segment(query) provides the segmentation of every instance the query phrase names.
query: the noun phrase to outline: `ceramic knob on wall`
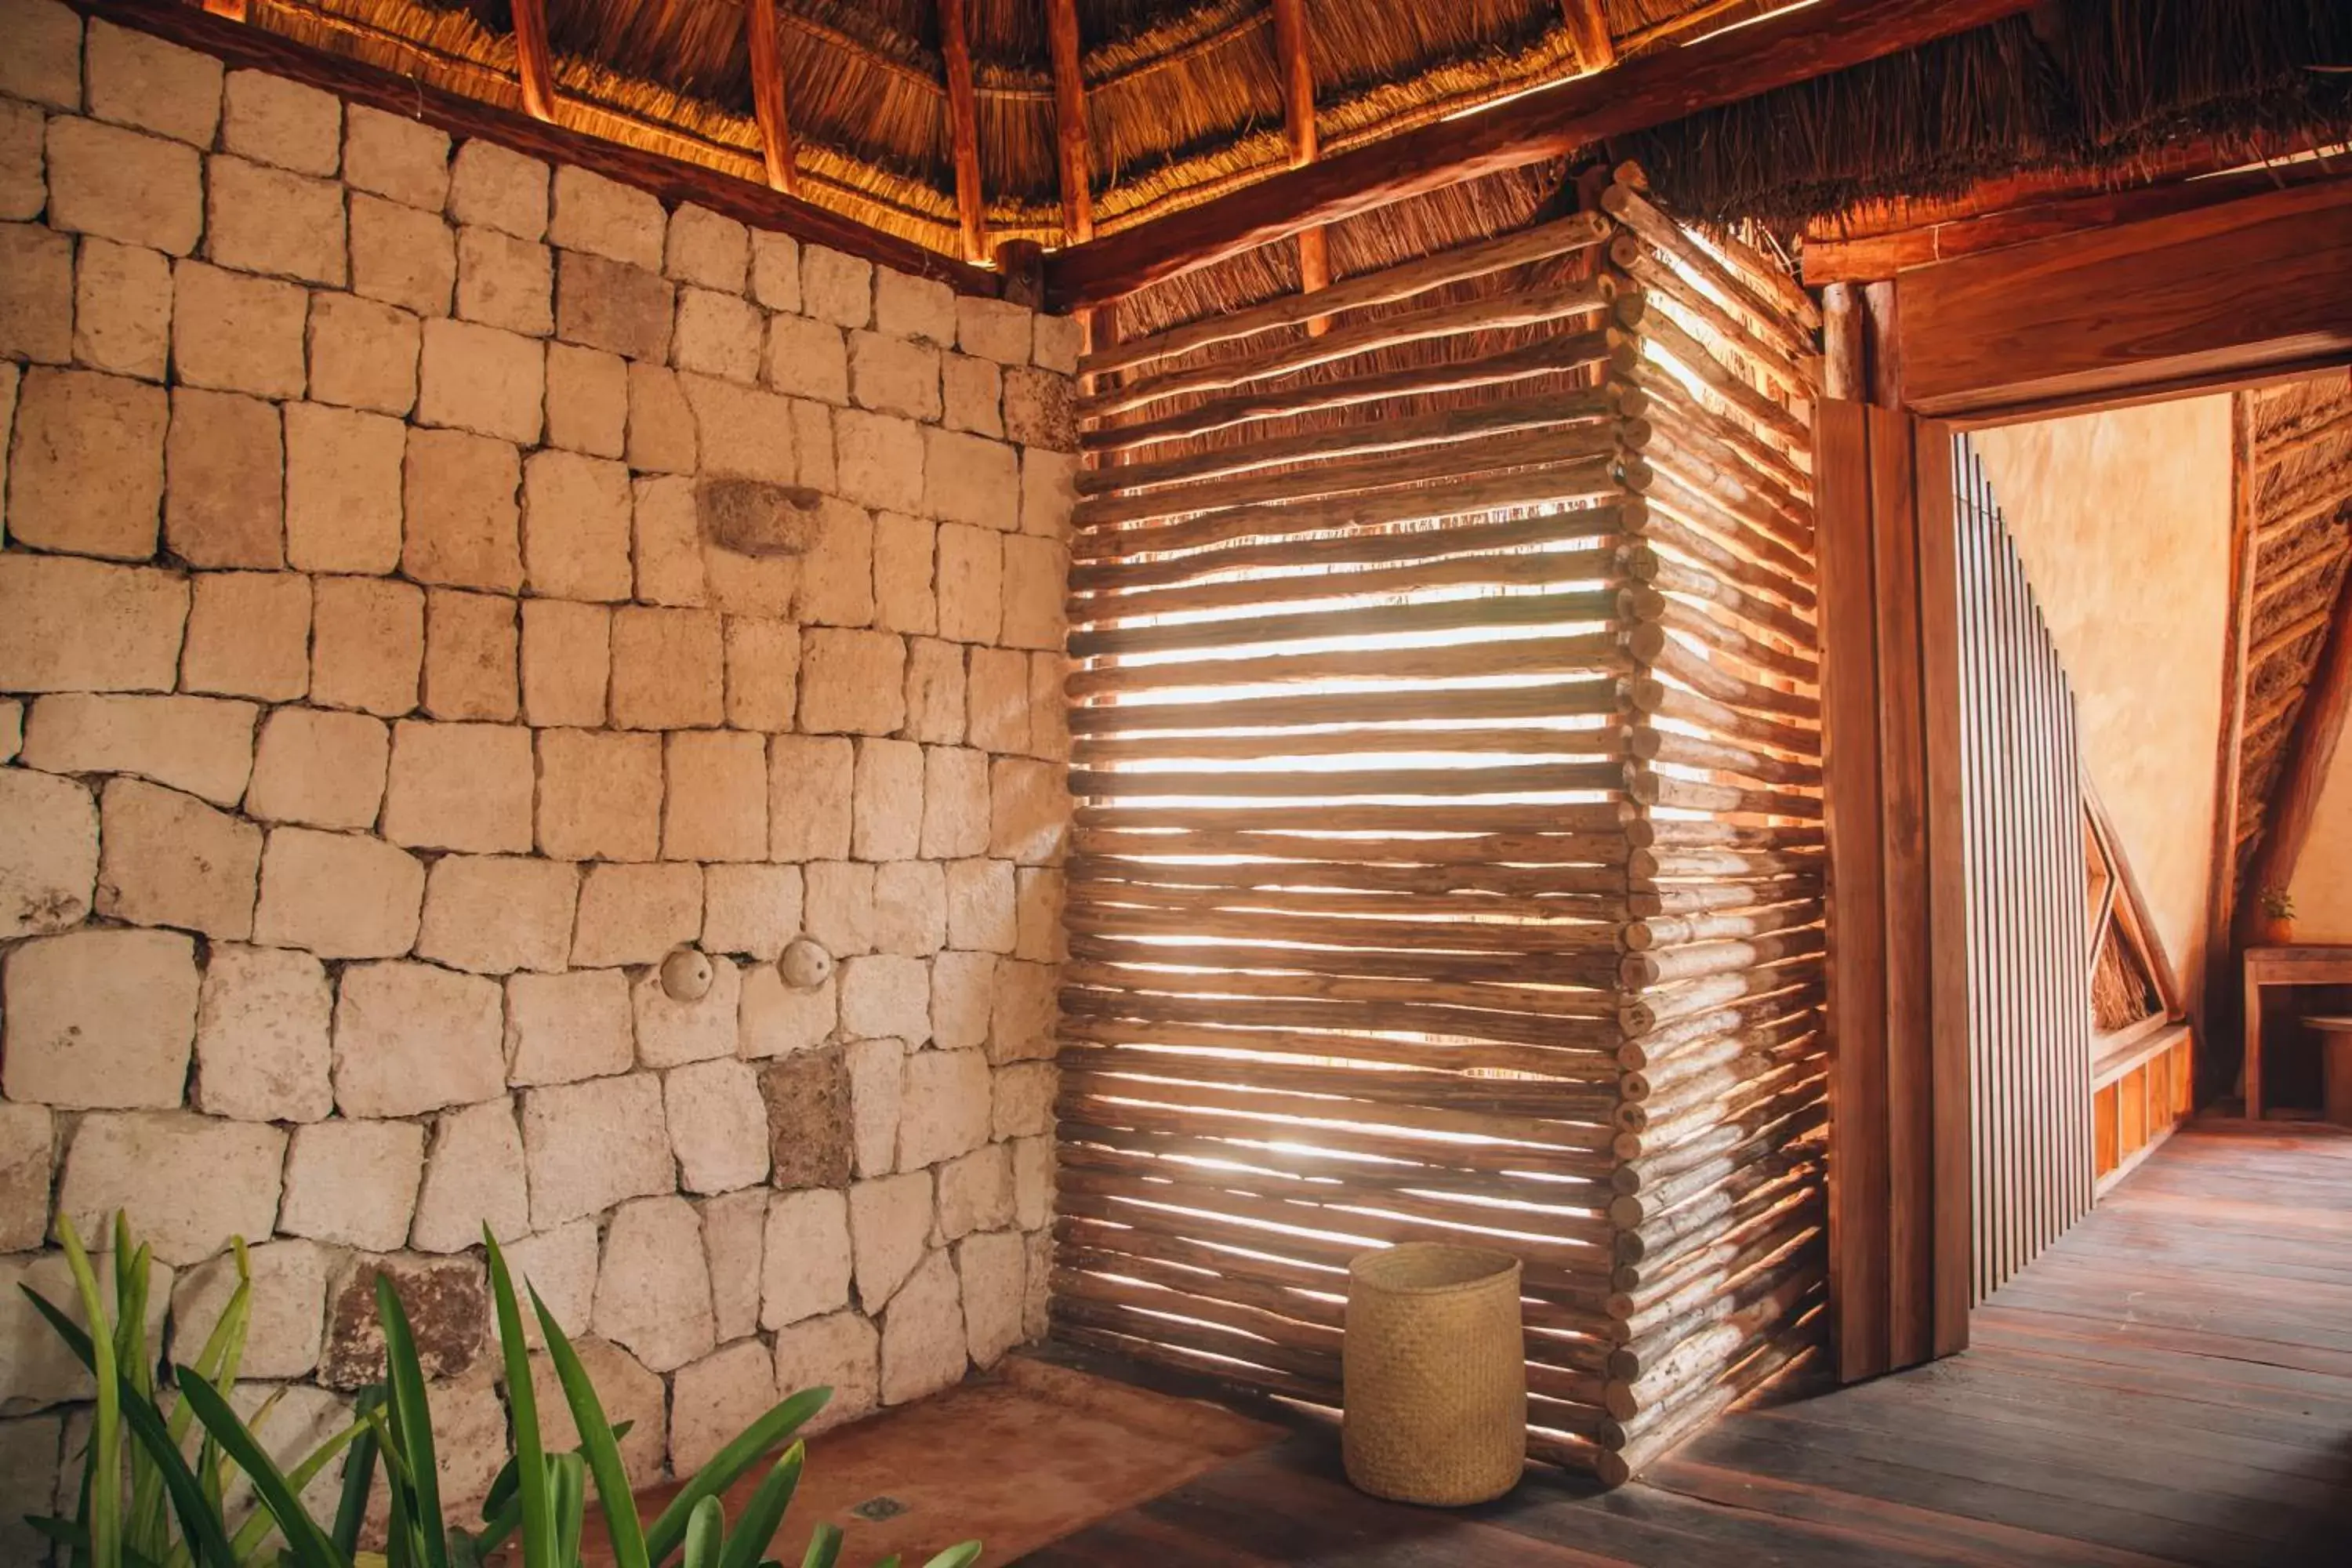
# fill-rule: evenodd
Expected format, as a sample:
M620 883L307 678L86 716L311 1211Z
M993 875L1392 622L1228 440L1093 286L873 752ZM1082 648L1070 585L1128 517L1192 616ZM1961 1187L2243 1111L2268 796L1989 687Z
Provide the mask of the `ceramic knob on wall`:
M788 985L800 990L813 989L824 984L834 971L834 958L821 944L805 938L799 938L785 947L778 962L779 973Z
M689 1003L699 1001L709 993L713 982L713 970L710 959L697 949L683 947L674 951L665 958L659 970L663 992L673 1001Z

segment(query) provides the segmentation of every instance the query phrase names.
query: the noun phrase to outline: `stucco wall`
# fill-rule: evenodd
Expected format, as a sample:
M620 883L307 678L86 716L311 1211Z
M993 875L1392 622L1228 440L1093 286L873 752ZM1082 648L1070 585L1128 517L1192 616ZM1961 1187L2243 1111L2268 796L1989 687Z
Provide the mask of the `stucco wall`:
M2229 574L2231 458L2230 398L2218 395L1981 431L1976 442L2076 692L2086 771L2107 807L2176 971L2193 999L2201 981Z
M2352 942L2352 745L2339 745L2317 813L2290 889L2296 906L2299 939L2310 941Z

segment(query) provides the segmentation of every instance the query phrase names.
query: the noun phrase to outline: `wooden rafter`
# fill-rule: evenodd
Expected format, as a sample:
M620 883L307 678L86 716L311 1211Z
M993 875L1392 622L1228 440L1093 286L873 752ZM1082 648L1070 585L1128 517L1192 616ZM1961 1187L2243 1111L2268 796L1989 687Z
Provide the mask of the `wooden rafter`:
M755 116L761 138L767 179L771 187L789 195L799 195L799 184L788 115L778 37L775 0L744 0L746 34Z
M1289 164L1294 170L1310 165L1318 154L1318 137L1315 116L1312 32L1304 0L1272 0L1276 61L1283 84ZM1300 230L1296 239L1303 293L1315 293L1328 287L1330 280L1327 233L1320 225ZM1316 317L1306 323L1310 336L1321 336L1328 330L1328 318Z
M241 23L247 20L247 0L203 0L203 7L206 12L228 20Z
M1562 16L1575 47L1580 65L1587 72L1604 69L1615 63L1617 56L1601 0L1561 0Z
M533 119L551 123L556 120L556 99L544 0L514 0L511 8L517 51L517 62L524 109Z
M1091 184L1091 143L1082 70L1081 37L1075 0L1047 0L1047 22L1055 97L1056 148L1066 242L1082 244L1093 237L1094 226Z
M988 258L984 194L980 159L975 81L963 0L939 0L940 44L945 70L956 198L964 258L976 263Z
M2352 705L2352 578L2336 593L2326 641L2263 815L2263 831L2245 885L2250 893L2291 886Z

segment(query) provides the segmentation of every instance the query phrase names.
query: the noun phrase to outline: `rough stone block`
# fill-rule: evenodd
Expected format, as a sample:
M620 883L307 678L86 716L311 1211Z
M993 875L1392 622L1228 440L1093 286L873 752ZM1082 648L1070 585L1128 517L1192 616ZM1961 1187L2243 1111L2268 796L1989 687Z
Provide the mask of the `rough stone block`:
M455 1253L478 1246L486 1226L504 1244L521 1238L529 1230L529 1198L524 1155L512 1104L504 1097L442 1115L437 1121L416 1203L409 1244L420 1251Z
M0 224L0 355L51 363L65 363L73 355L74 261L72 238L37 224Z
M770 1194L762 1187L751 1187L705 1199L698 1205L709 1271L716 1337L723 1344L758 1331L760 1283L765 1215Z
M961 1285L969 1353L975 1364L986 1370L1024 1338L1022 1310L1025 1286L1025 1247L1018 1232L999 1230L968 1237L954 1249Z
M845 1060L849 1077L854 1166L858 1177L885 1175L896 1168L906 1048L899 1040L884 1038L855 1041L845 1047Z
M556 600L527 599L521 602L521 668L522 711L527 722L539 727L562 726L600 727L606 719L612 614L603 606Z
M94 368L158 381L164 377L169 354L172 306L171 261L158 251L124 246L92 237L82 240L76 263L73 310L73 358Z
M311 306L309 323L310 395L319 402L366 409L404 416L415 405L422 331L417 318L394 307L343 294L320 292Z
M673 948L694 942L701 923L701 868L688 863L648 864L602 864L590 867L583 880L572 963L582 967L656 963Z
M878 1336L872 1323L856 1311L841 1311L796 1322L775 1334L775 1389L780 1395L812 1387L831 1387L833 1397L803 1430L813 1434L851 1422L875 1409L878 1396Z
M49 1562L50 1542L28 1523L29 1517L50 1514L58 1505L61 1442L67 1421L60 1415L50 1415L0 1421L0 1556L10 1562L38 1564Z
M532 848L534 783L531 731L519 726L404 721L395 726L382 823L385 837L403 846L488 853L527 853Z
M992 761L991 785L992 816L991 854L1027 864L1044 864L1058 859L1069 826L1071 807L1066 771L1053 764L1028 759L1000 757Z
M1032 733L1028 661L1020 651L990 647L974 647L970 655L968 729L971 745L992 752L1026 752L1031 749Z
M0 968L7 1005L0 1047L0 1090L11 1100L66 1108L173 1108L181 1103L194 1034L198 990L193 941L179 932L92 929L29 941L9 952Z
M925 427L898 416L856 409L844 409L835 417L837 479L842 493L859 503L878 509L909 512L924 511Z
M893 954L877 954L847 960L842 966L842 1029L849 1038L893 1037L919 1041L929 1037L929 976L928 963L922 959Z
M407 952L416 938L425 880L425 868L408 853L370 837L283 826L270 832L262 860L260 897L254 924L257 942L304 949L323 958L388 958Z
M313 628L310 700L322 706L358 709L384 718L413 711L418 700L424 649L424 593L410 583L349 577L321 577L313 580Z
M864 863L826 861L811 863L804 868L806 934L836 958L872 952L874 868Z
M1016 647L1057 650L1063 647L1066 628L1065 616L1068 567L1065 548L1055 541L1016 534L1004 539L1003 641Z
M681 370L677 379L695 416L704 473L756 479L781 485L792 485L799 479L794 456L795 433L789 401L780 395Z
M803 563L798 553L773 555L744 554L713 542L702 546L708 602L715 608L732 616L765 617L785 624L794 616ZM794 505L789 509L794 521L804 519L808 510Z
M958 321L958 345L962 351L1008 365L1027 364L1031 356L1033 312L1024 307L998 300L960 296L957 300Z
M1021 531L1031 535L1062 541L1069 536L1071 512L1076 501L1076 477L1079 465L1075 455L1032 447L1022 450Z
M968 433L929 427L925 428L924 491L920 510L941 521L966 523L1000 531L1012 531L1019 527L1019 483L1015 447Z
M938 613L940 636L960 641L992 644L998 639L1003 595L1004 540L1001 534L983 529L950 522L938 531Z
M227 1247L233 1237L267 1237L278 1212L286 1134L274 1127L217 1121L178 1111L97 1112L83 1119L68 1152L58 1189L58 1213L86 1237L101 1236L118 1211L156 1258L175 1268L199 1262ZM204 1180L189 1180L190 1172L203 1172Z
M0 556L0 688L16 692L125 689L168 690L174 687L190 595L185 578L164 571L13 552Z
M79 15L54 0L9 0L1 15L9 31L12 48L0 62L0 92L75 113L82 109L82 25Z
M908 1170L947 1161L980 1147L989 1139L989 1059L980 1052L966 1050L927 1050L914 1052L907 1060L900 1118L898 1167Z
M135 381L86 371L33 368L25 374L18 395L6 521L12 541L43 549L142 561L154 555L163 487L167 399L161 389Z
M50 198L47 216L51 228L99 236L184 257L194 250L205 226L202 159L194 148L68 114L48 120L45 150Z
M1076 375L1083 344L1084 326L1076 317L1039 315L1033 319L1033 360L1040 368L1065 375Z
M663 856L668 859L708 861L754 861L767 858L769 846L765 745L761 735L724 731L680 731L667 737L667 784L664 800Z
M251 1280L250 1307L239 1371L242 1379L305 1378L316 1368L321 1350L324 1310L330 1268L327 1252L310 1240L285 1240L250 1245L247 1256ZM235 1258L224 1255L188 1270L176 1280L170 1298L181 1343L201 1346L212 1331L238 1282Z
M737 1050L742 974L730 959L710 960L711 982L706 994L689 1000L674 999L666 993L657 969L637 979L631 986L637 1058L642 1067L659 1068L734 1056Z
M751 234L750 290L753 299L769 310L797 313L802 308L799 244L791 235L755 229Z
M761 963L750 966L743 974L739 1053L746 1058L759 1059L808 1050L824 1043L834 1032L838 1017L838 983L832 975L812 988L801 989L785 984L774 964Z
M1015 868L1006 861L977 858L955 861L947 868L947 941L953 948L992 952L1011 952L1017 940Z
M863 627L874 619L873 519L864 509L827 497L817 507L814 539L803 562L798 617L804 623Z
M770 1347L755 1339L728 1345L677 1372L669 1423L669 1446L672 1466L678 1475L692 1474L776 1403Z
M536 444L542 430L545 389L544 351L538 340L470 321L430 318L424 322L417 419L422 424L453 427L525 445Z
M882 1316L879 1394L884 1405L905 1404L960 1382L967 1367L967 1341L958 1277L945 1250L929 1251Z
M758 1089L765 1107L765 1127L772 1169L772 1183L779 1188L837 1187L847 1184L853 1165L849 1077L839 1048L803 1050L766 1061L758 1069Z
M580 970L559 974L514 973L507 983L505 1034L509 1081L519 1086L565 1082L626 1072L634 1061L634 1041L626 976L619 970Z
M874 268L869 262L821 246L810 245L802 247L802 308L806 315L846 328L864 328L872 317L874 295Z
M181 387L173 393L171 429L165 449L169 490L164 510L164 536L173 552L194 566L272 568L284 564L281 499L284 462L278 411L274 405L250 397Z
M877 332L861 331L850 333L848 353L852 399L861 407L920 420L938 421L941 413L940 354L936 348Z
M625 605L616 612L613 630L612 719L624 729L658 729L715 726L724 722L724 654L720 616L709 611Z
M1065 876L1058 868L1024 866L1019 869L1017 893L1017 937L1013 952L1017 956L1035 963L1057 963L1066 957L1064 931Z
M25 764L51 773L135 774L224 805L234 805L244 795L254 755L253 727L256 710L250 703L190 697L126 696L70 693L44 697L34 702L22 743Z
M754 1069L747 1063L730 1058L702 1061L675 1068L664 1077L664 1103L668 1134L679 1165L681 1182L686 1190L702 1194L730 1192L766 1181L770 1169L767 1112Z
M550 174L548 164L489 142L470 139L458 146L452 166L447 205L449 216L459 224L487 226L525 240L537 241L544 236L548 225Z
M537 841L541 853L564 859L651 860L658 855L662 763L659 737L577 730L548 730L538 735L540 771Z
M741 729L777 731L792 729L797 704L797 679L800 646L799 629L791 623L759 618L728 617L724 631L726 670L726 715L729 724Z
M378 1251L398 1247L407 1237L424 1160L424 1129L409 1121L331 1120L303 1126L294 1131L288 1154L284 1194L277 1226L284 1234Z
M512 443L457 430L410 430L404 468L404 527L402 564L406 574L421 583L513 593L522 584L518 494L521 466Z
M549 344L547 351L546 439L549 445L599 458L620 458L625 454L628 415L628 365L625 360L602 351L561 342Z
M223 68L217 58L94 18L88 30L85 62L88 111L97 118L167 136L202 149L210 148L222 116Z
M800 483L829 493L838 488L832 423L834 409L822 403L803 398L793 398L791 405Z
M703 605L707 596L700 521L694 481L682 477L639 478L634 481L634 571L636 599L653 604L687 607ZM685 446L689 468L694 448L689 418Z
M476 973L502 975L523 969L551 973L565 969L572 943L579 877L572 865L523 857L451 856L437 859L429 873L423 918L415 950L418 956Z
M923 811L923 752L911 742L868 740L859 742L853 798L853 854L859 859L877 861L911 858L918 851Z
M999 963L987 1050L989 1060L998 1063L1028 1059L1050 1059L1055 1055L1058 1021L1057 973L1052 965L1009 960Z
M875 518L872 550L874 619L879 628L892 632L929 634L937 629L937 605L932 585L936 526L926 520L885 511Z
M323 1120L332 1110L330 1036L332 995L320 962L306 952L216 943L211 950L202 983L194 1041L196 1068L193 1098L195 1107L209 1115L240 1121L309 1122Z
M805 636L802 677L801 727L809 731L886 735L897 731L905 721L905 644L898 637L871 630L811 629Z
M920 852L926 858L941 859L975 856L986 851L989 835L989 762L984 752L965 748L936 746L926 749Z
M45 117L37 107L32 103L0 101L0 219L17 221L38 217L48 202L43 149Z
M223 154L206 160L206 257L221 267L340 287L349 276L361 293L376 294L381 287L367 261L385 265L384 247L394 239L379 226L363 226L352 216L351 253L363 260L355 276L347 260L344 192L338 184ZM413 209L392 207L393 211L415 216ZM364 195L353 205L376 201Z
M943 360L944 405L943 422L949 428L999 438L1006 434L1001 408L1003 371L993 362L951 353Z
M419 121L352 103L347 107L342 159L344 179L352 187L432 211L440 211L446 203L451 182L449 135Z
M933 1227L933 1196L930 1173L923 1171L857 1183L847 1194L859 1308L869 1315L879 1312L925 1256Z
M594 1352L611 1349L586 1338L601 1249L597 1220L583 1217L504 1246L510 1275L520 1295L527 1285L536 1293L588 1365ZM556 1431L554 1410L566 1405L559 1388L552 1404L541 1403L544 1433L553 1442ZM524 1336L532 1350L543 1349L545 1342L533 1311L524 1315ZM612 1398L601 1373L593 1373L602 1397ZM540 1373L547 1359L538 1355L533 1362L534 1373ZM655 1399L658 1400L660 1384L656 1377Z
M777 1330L848 1306L854 1268L845 1196L839 1191L814 1189L776 1194L769 1203L762 1252L761 1328Z
M564 340L617 353L628 359L659 364L668 359L675 287L650 270L567 249L557 257L556 335Z
M632 499L628 472L621 463L588 458L568 451L544 450L533 453L524 465L522 524L524 562L528 584L534 594L572 600L625 600L632 593Z
M1013 1171L1015 1222L1024 1230L1036 1231L1049 1225L1053 1216L1054 1182L1054 1139L1050 1136L1016 1139L1012 1144Z
M906 683L908 716L904 732L912 740L932 743L956 743L963 741L967 730L964 650L961 645L926 637L909 637Z
M1074 453L1078 445L1070 380L1065 376L1031 368L1015 368L1004 373L1003 401L1004 433L1008 438L1025 446Z
M986 1044L990 1026L998 958L994 953L950 950L939 954L933 962L932 1021L934 1041L943 1051L975 1051Z
M56 1131L51 1112L44 1106L0 1103L0 1252L27 1251L42 1246L47 1231Z
M555 171L548 238L553 245L657 270L662 267L667 217L659 200L650 194L568 164Z
M426 647L422 691L422 709L436 719L510 721L519 714L517 600L504 596L435 588L426 595Z
M759 308L739 295L690 287L680 289L673 342L673 361L678 369L748 384L759 379L765 318Z
M666 273L677 281L739 295L743 292L750 253L750 234L744 225L689 203L682 205L669 217L664 263Z
M705 906L700 944L708 952L748 955L766 963L774 960L800 929L803 889L802 872L798 867L755 865L712 865L705 868Z
M341 158L341 107L340 100L328 92L257 69L244 69L228 73L221 121L222 144L226 151L305 174L329 176L338 172Z
M421 1368L428 1381L458 1377L471 1369L492 1350L493 1325L484 1266L474 1258L395 1255L350 1259L331 1281L318 1381L331 1388L352 1389L385 1379L386 1359L373 1289L379 1275L389 1280L410 1321ZM443 1433L442 1401L428 1395L435 1406L436 1439Z
M523 1134L530 1175L532 1227L541 1231L570 1219L599 1213L625 1198L673 1193L677 1182L662 1109L659 1078L648 1072L532 1089L523 1098Z
M629 1422L630 1429L617 1440L623 1469L632 1489L649 1488L662 1479L667 1415L664 1380L626 1352L601 1339L587 1337L588 1306L583 1298L579 1330L562 1325L613 1427ZM579 1435L563 1389L550 1355L533 1354L530 1371L547 1452L561 1452L579 1447ZM593 1226L589 1232L591 1284L595 1269ZM527 1335L539 1331L525 1310Z
M940 1165L938 1175L938 1222L942 1236L950 1241L975 1231L1010 1225L1013 1217L1013 1186L1009 1152L1003 1144L991 1142Z
M96 890L99 913L138 925L180 927L221 941L240 941L250 935L261 850L260 829L183 794L132 778L110 779L101 795L101 860Z
M876 948L883 952L924 958L940 951L946 942L947 890L944 869L935 862L901 860L877 867L872 938Z
M402 529L401 471L405 431L396 419L317 404L289 404L283 410L285 450L285 552L288 563L300 571L376 574L391 572L399 562Z
M493 1099L505 1089L501 989L495 982L417 963L388 962L353 965L342 973L334 1023L333 1073L337 1108L347 1117L399 1117Z
M1030 754L1066 766L1071 758L1069 708L1066 696L1070 671L1070 662L1059 650L1033 652L1030 661Z
M849 401L849 374L846 349L840 327L799 315L784 314L772 317L769 322L765 358L766 384L781 394L838 405Z
M89 1326L69 1263L62 1252L53 1250L35 1257L0 1259L0 1384L9 1391L9 1408L20 1410L71 1400L88 1402L95 1387L88 1371L21 1292L26 1288L39 1294L79 1327ZM145 1323L148 1344L157 1344L163 1337L175 1269L157 1263L152 1268ZM92 1254L91 1261L110 1321L120 1317L112 1254ZM71 1512L79 1489L75 1475L63 1506ZM87 1415L79 1411L70 1418L73 1426L86 1426ZM68 1459L77 1461L84 1445L69 1446ZM0 1465L0 1482L14 1480ZM37 1554L18 1561L44 1561Z
M1022 1062L996 1069L992 1080L992 1135L1000 1141L1049 1134L1054 1128L1056 1074L1051 1062Z
M458 230L456 238L456 314L463 319L526 336L544 339L554 331L552 252L546 246L519 239L488 227L469 226Z
M955 293L946 283L880 268L876 274L874 325L880 331L943 347L953 345L956 324Z
M698 1215L690 1204L673 1195L644 1198L624 1204L614 1213L605 1238L592 1321L595 1333L629 1350L652 1370L667 1373L709 1352L715 1341L708 1268Z
M770 796L771 858L782 862L846 858L851 846L854 746L847 739L777 735L770 742Z

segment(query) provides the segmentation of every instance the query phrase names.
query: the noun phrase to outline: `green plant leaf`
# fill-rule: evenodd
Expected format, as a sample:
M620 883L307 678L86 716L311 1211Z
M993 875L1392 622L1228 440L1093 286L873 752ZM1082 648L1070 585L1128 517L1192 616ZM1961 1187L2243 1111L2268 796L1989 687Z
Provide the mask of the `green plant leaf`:
M797 1487L805 1462L805 1445L796 1441L780 1458L751 1496L729 1541L720 1568L756 1568L777 1532Z
M519 1478L520 1534L525 1563L556 1565L556 1532L545 1458L520 1310L503 1253L487 1223L482 1233L488 1248L488 1270L506 1375L514 1461Z
M567 1567L578 1561L584 1522L588 1481L586 1462L577 1451L557 1455L548 1460L555 1519L558 1549L556 1562Z
M682 1540L688 1516L703 1497L719 1494L823 1408L833 1392L827 1385L799 1392L781 1402L726 1445L689 1480L646 1533L646 1547L653 1563L664 1563Z
M263 1506L276 1519L288 1544L289 1556L301 1568L349 1568L309 1515L294 1486L217 1391L195 1373L184 1371L181 1379L182 1400L194 1404L197 1418L250 1479Z
M706 1496L698 1501L689 1516L684 1542L683 1568L719 1568L725 1533L723 1506L717 1496Z
M534 1288L530 1296L549 1352L581 1436L580 1449L591 1469L604 1513L616 1568L651 1568L648 1545L619 1450L600 1400L572 1346Z
M843 1539L840 1529L827 1521L815 1525L801 1568L833 1568L837 1560Z
M412 1503L415 1545L422 1568L448 1568L431 1415L421 1364L406 1314L388 1278L380 1272L374 1278L374 1295L386 1348L388 1402L394 1444L402 1451Z
M924 1568L968 1568L979 1559L982 1550L982 1542L976 1541L967 1541L940 1552L924 1564Z
M298 1497L332 1459L371 1428L363 1416L325 1441L287 1472L288 1486ZM257 1510L242 1524L230 1543L241 1564L249 1564L257 1559L272 1520L266 1510ZM257 1426L263 1417L257 1411L251 1425Z
M355 1411L361 1429L354 1437L345 1466L342 1489L331 1532L331 1541L338 1552L347 1557L355 1554L379 1450L379 1438L373 1416L384 1401L383 1386L372 1384L361 1390L355 1401Z
M122 1409L116 1342L92 1266L70 1218L60 1212L58 1229L89 1324L90 1367L97 1388L92 1433L85 1463L87 1472L97 1478L90 1489L87 1524L90 1560L95 1568L121 1568L122 1558L121 1475Z

